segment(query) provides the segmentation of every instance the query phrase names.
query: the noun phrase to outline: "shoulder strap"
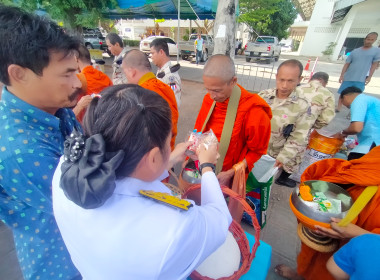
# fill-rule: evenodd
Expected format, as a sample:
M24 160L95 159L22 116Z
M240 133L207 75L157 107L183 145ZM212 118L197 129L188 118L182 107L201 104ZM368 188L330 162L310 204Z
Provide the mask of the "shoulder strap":
M236 118L237 110L239 103L241 95L241 90L239 86L235 85L232 91L227 108L226 118L225 119L221 136L219 150L220 157L218 160L215 171L217 175L221 171L226 154L230 143L232 132ZM214 101L210 108L207 116L203 124L201 131L203 133L209 119L215 107L216 101Z
M211 106L209 110L208 114L203 124L201 131L203 133L204 130L213 111L214 107L215 107L216 101L214 101Z
M375 195L378 190L378 186L369 186L364 189L364 190L359 196L349 210L347 214L338 224L340 226L346 226L354 220L360 213L363 209L369 202L374 195Z
M234 87L227 107L227 111L225 120L220 141L219 151L220 157L218 160L216 167L216 175L222 170L224 160L230 143L232 132L234 125L237 113L237 111L241 95L241 88L236 85Z

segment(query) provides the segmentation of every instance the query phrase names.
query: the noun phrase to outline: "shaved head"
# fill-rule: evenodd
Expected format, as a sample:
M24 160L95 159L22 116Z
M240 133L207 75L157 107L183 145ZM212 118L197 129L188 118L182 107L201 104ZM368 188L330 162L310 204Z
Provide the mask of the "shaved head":
M133 68L141 72L147 72L151 71L151 65L147 56L147 55L142 52L138 50L132 50L128 52L127 52L123 60L124 67L125 66L131 68Z
M228 56L220 54L218 54L211 57L210 57L205 65L203 73L203 76L214 78L219 78L224 81L227 82L231 81L232 78L235 77L235 66L233 60Z

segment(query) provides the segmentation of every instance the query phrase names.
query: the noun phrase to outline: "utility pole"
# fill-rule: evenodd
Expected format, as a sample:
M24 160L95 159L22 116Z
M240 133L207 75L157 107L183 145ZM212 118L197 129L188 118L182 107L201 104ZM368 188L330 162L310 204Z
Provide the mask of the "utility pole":
M214 27L214 50L213 54L223 54L228 55L232 58L234 58L235 48L235 40L236 18L236 12L238 0L219 0L218 4L215 22Z

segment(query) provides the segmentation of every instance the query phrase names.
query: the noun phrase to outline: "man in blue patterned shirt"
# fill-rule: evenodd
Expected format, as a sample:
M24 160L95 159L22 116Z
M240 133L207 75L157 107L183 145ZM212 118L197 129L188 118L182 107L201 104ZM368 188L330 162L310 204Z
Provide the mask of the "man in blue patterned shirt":
M26 13L19 8L0 6L0 80L4 85L0 105L0 218L12 229L20 265L25 279L81 279L79 273L72 263L53 216L51 190L52 177L60 157L63 153L63 142L74 126L80 128L71 109L65 109L75 105L81 84L76 75L78 67L75 56L79 44L76 39L69 36L56 24L40 17Z

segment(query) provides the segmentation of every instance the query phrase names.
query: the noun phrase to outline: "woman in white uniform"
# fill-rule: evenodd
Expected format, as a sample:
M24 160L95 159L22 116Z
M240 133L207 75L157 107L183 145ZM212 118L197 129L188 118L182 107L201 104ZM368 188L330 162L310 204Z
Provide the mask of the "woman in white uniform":
M62 158L53 178L53 204L55 216L64 241L73 261L85 280L126 279L140 280L157 279L173 280L184 279L225 241L229 225L232 220L218 182L212 168L217 158L217 146L201 147L197 154L201 165L202 179L201 185L202 199L201 207L195 205L186 211L160 203L139 194L139 190L150 190L158 192L171 193L161 181L169 168L175 163L184 159L184 152L190 143L181 143L170 155L171 123L171 113L167 102L155 93L135 85L119 85L104 89L101 98L95 98L90 104L84 122L85 137L75 132L65 143L65 154Z

